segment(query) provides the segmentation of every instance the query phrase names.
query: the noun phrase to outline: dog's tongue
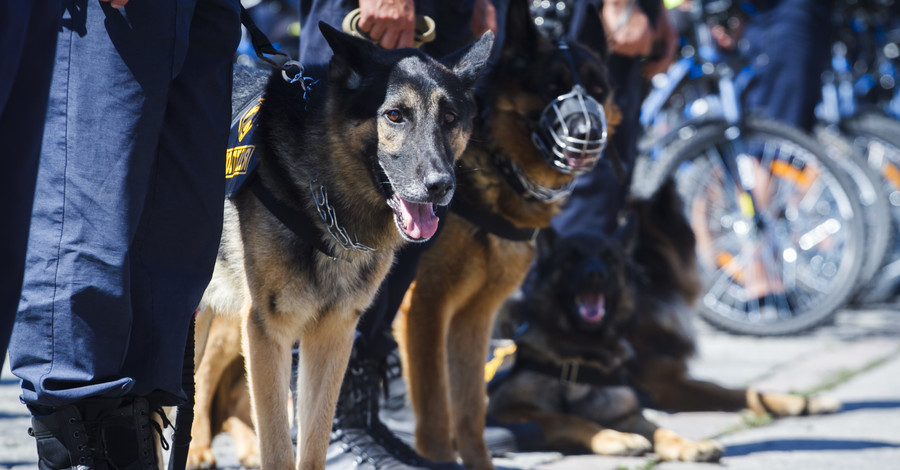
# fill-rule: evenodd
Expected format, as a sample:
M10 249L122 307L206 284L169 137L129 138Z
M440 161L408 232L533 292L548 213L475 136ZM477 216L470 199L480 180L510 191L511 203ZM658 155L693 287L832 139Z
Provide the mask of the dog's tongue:
M601 321L605 314L605 300L603 294L591 293L580 294L578 298L578 303L579 313L583 320L589 323L596 323Z
M402 198L398 197L400 202L399 206L402 228L406 235L415 240L431 238L435 233L437 229L439 218L434 214L433 205L429 203L424 204L408 202Z

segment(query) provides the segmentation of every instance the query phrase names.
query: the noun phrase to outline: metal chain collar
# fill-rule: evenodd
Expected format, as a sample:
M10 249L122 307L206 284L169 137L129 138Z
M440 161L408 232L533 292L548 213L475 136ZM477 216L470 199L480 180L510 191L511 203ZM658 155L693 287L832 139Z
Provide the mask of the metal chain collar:
M317 183L317 179L309 183L310 190L318 212L329 233L333 239L345 249L350 249L367 253L376 251L375 249L361 243L357 240L352 240L344 227L340 226L337 220L334 207L330 205L326 189L323 185L319 184L317 188L313 185Z
M544 203L554 203L567 198L573 191L574 179L568 183L556 188L546 187L538 184L528 179L521 167L511 160L506 160L514 175L527 193L532 197Z

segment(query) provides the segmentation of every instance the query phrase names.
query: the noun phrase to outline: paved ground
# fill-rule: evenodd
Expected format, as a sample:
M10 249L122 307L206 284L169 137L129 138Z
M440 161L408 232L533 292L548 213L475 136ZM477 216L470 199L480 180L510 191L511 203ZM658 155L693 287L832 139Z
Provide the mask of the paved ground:
M844 410L834 415L783 419L761 425L749 423L741 413L652 413L652 419L690 438L716 438L726 446L726 453L720 464L657 463L653 457L621 458L590 456L561 456L557 454L517 454L496 460L497 466L508 469L569 470L584 469L601 470L690 469L767 470L790 469L795 470L900 469L900 311L895 306L841 311L835 324L804 336L789 338L758 338L738 337L715 331L698 322L700 354L693 363L693 375L733 386L755 385L762 390L784 392L819 391L844 401ZM6 368L0 374L0 469L30 470L36 468L35 442L26 433L29 421L24 408L18 401L18 384ZM216 438L215 447L223 467L235 468L237 464L231 451L228 436Z

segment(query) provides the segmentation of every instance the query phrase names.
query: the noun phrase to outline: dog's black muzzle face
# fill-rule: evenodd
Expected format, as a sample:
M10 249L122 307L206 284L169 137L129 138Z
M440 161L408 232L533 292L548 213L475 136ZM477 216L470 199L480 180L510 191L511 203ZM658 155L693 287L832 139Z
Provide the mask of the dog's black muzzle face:
M568 291L568 300L570 304L569 319L576 330L585 331L597 331L601 329L609 322L610 310L615 304L614 294L611 284L616 276L611 275L609 267L599 255L591 254L581 259L570 273Z
M608 128L606 116L603 106L587 93L581 85L577 84L569 92L558 97L542 111L532 137L533 141L549 164L560 171L569 174L581 174L591 170L600 158L606 146Z

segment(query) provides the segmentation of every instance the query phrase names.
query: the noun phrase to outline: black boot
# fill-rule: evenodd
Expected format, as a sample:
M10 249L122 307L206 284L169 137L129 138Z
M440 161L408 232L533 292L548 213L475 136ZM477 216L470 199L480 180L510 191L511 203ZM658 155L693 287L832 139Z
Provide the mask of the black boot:
M151 418L151 411L147 400L142 398L124 399L94 399L54 409L46 414L34 414L29 434L36 438L38 454L38 466L40 470L76 469L81 470L154 470L158 469L154 432L161 434L160 428Z
M395 436L379 419L379 395L382 390L383 380L386 364L383 359L364 357L355 346L343 382L336 410L326 464L328 470L347 469L374 470L415 469L462 470L463 467L454 462L435 463L423 458Z

